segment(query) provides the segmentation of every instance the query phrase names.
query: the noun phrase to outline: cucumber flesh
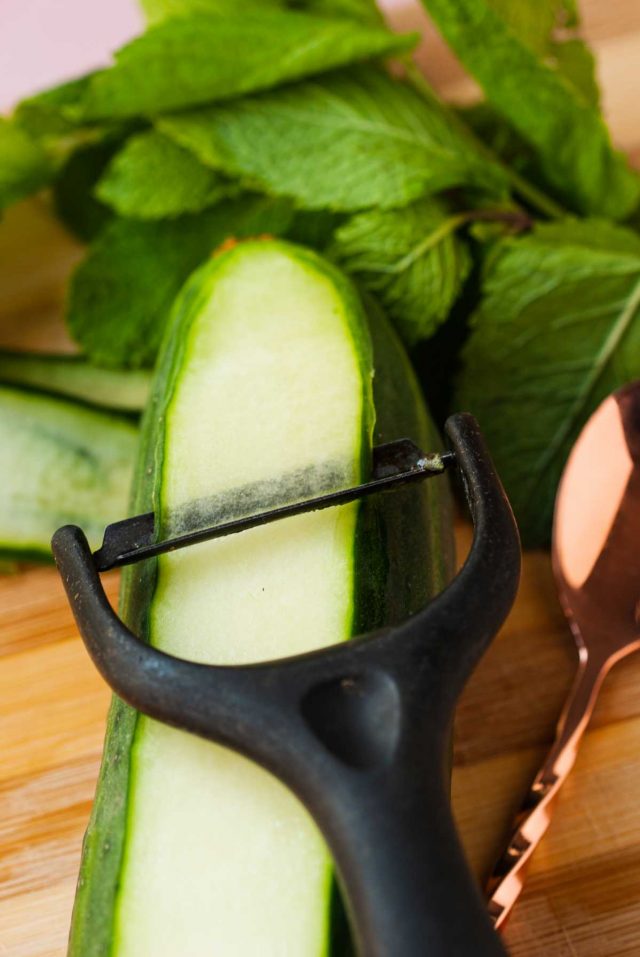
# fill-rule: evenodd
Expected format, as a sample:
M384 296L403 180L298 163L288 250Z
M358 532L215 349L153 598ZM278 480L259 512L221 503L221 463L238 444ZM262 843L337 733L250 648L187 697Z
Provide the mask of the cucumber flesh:
M81 404L11 387L0 386L0 468L3 478L0 488L0 556L30 559L50 558L50 542L53 532L62 524L73 523L84 527L93 545L98 545L105 525L127 515L129 493L138 444L138 429L126 419L88 408Z
M73 398L98 407L125 412L140 412L145 406L150 390L151 374L143 370L115 370L97 367L80 357L69 355L0 351L0 382L33 388L54 394Z
M376 320L375 339L382 349L374 387L388 405L374 426L372 345L365 312L352 286L330 264L297 247L274 241L244 243L200 268L180 296L156 375L156 387L146 414L136 510L155 509L165 535L210 520L224 520L368 478L372 439L383 441L409 433L431 447L433 437L406 359L382 320ZM332 867L324 842L300 802L267 772L230 751L137 715L117 701L112 712L94 812L86 837L70 947L72 957L202 957L206 954L240 957L312 957L328 954L331 944ZM193 660L232 664L295 654L340 641L418 609L448 575L447 550L439 546L450 538L445 486L405 490L393 495L298 517L165 556L127 572L122 605L127 623L161 649ZM203 514L194 515L191 503L205 499ZM433 539L426 533L433 515Z

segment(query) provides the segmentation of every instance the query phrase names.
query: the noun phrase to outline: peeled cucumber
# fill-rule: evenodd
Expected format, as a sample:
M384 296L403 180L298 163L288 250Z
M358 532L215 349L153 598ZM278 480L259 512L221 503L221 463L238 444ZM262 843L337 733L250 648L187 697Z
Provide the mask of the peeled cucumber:
M194 274L176 303L145 418L134 505L137 511L156 510L162 535L225 520L367 479L373 444L407 435L431 450L439 445L403 351L381 315L363 306L354 288L333 266L306 250L277 240L244 242L212 259ZM230 751L152 721L116 700L112 706L96 800L85 840L70 941L71 957L205 957L312 957L339 952L333 925L333 881L330 857L316 827L297 799L265 771ZM452 570L452 535L446 479L438 480L389 495L298 517L134 565L125 575L121 608L126 621L158 647L191 660L231 664L292 655L343 640L414 612L447 582Z
M50 559L50 537L59 526L70 523L82 525L93 545L98 546L104 526L127 515L130 489L138 447L138 428L127 419L71 401L0 384L0 470L3 477L0 486L0 558Z

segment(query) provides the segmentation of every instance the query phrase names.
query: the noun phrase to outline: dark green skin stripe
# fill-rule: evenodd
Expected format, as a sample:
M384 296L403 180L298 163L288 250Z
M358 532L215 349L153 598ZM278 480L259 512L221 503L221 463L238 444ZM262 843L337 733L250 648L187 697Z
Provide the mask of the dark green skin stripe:
M454 563L453 521L448 479L441 477L361 501L357 537L358 559L356 563L356 634L401 621L417 611L442 589L453 573ZM409 436L425 451L441 450L441 439L430 418L421 396L420 389L401 342L376 303L368 299L367 309L375 359L374 398L376 413L374 445Z
M356 597L353 626L354 634L400 620L423 605L449 579L454 564L451 513L447 480L443 478L361 502L356 537ZM110 713L104 754L94 808L85 838L69 948L69 957L107 957L111 952L112 926L124 845L129 781L129 757L136 730L136 713L115 698ZM400 343L377 308L369 304L370 328L375 360L374 395L376 412L375 443L409 435L427 449L437 449L441 443L426 413L411 367ZM145 417L143 451L139 465L134 509L142 512L154 508L159 491L147 475L161 475L162 447L154 438L168 395L167 385L180 367L184 335L174 335L161 356L154 392ZM136 633L146 635L149 606L155 583L154 561L125 569L121 613ZM343 957L352 952L339 901L331 901L336 918L331 929L331 953ZM188 323L199 306L200 291L197 273L183 292L174 322ZM328 274L360 311L352 285L327 263L306 250L296 250L296 255Z

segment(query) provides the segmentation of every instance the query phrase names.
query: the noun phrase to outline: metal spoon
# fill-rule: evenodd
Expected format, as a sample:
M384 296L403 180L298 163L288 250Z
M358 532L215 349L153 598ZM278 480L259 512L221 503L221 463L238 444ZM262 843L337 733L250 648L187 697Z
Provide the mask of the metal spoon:
M551 802L571 770L603 680L616 662L640 648L640 380L613 393L602 403L584 427L567 462L557 495L553 531L552 560L559 596L578 649L578 670L558 724L555 742L531 786L515 822L515 829L507 848L493 872L488 885L490 914L497 928L505 921L523 888L524 867L550 824Z

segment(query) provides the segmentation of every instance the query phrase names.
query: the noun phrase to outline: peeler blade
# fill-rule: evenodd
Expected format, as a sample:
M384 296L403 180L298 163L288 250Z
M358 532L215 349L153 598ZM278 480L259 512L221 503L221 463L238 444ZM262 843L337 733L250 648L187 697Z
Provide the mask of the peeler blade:
M423 452L409 437L376 446L372 451L372 478L368 482L323 494L247 516L204 528L197 528L169 538L157 541L155 515L151 512L135 516L109 525L105 530L102 545L94 554L95 567L100 572L127 565L165 553L253 528L296 515L352 502L367 496L441 474L456 461L453 452Z

